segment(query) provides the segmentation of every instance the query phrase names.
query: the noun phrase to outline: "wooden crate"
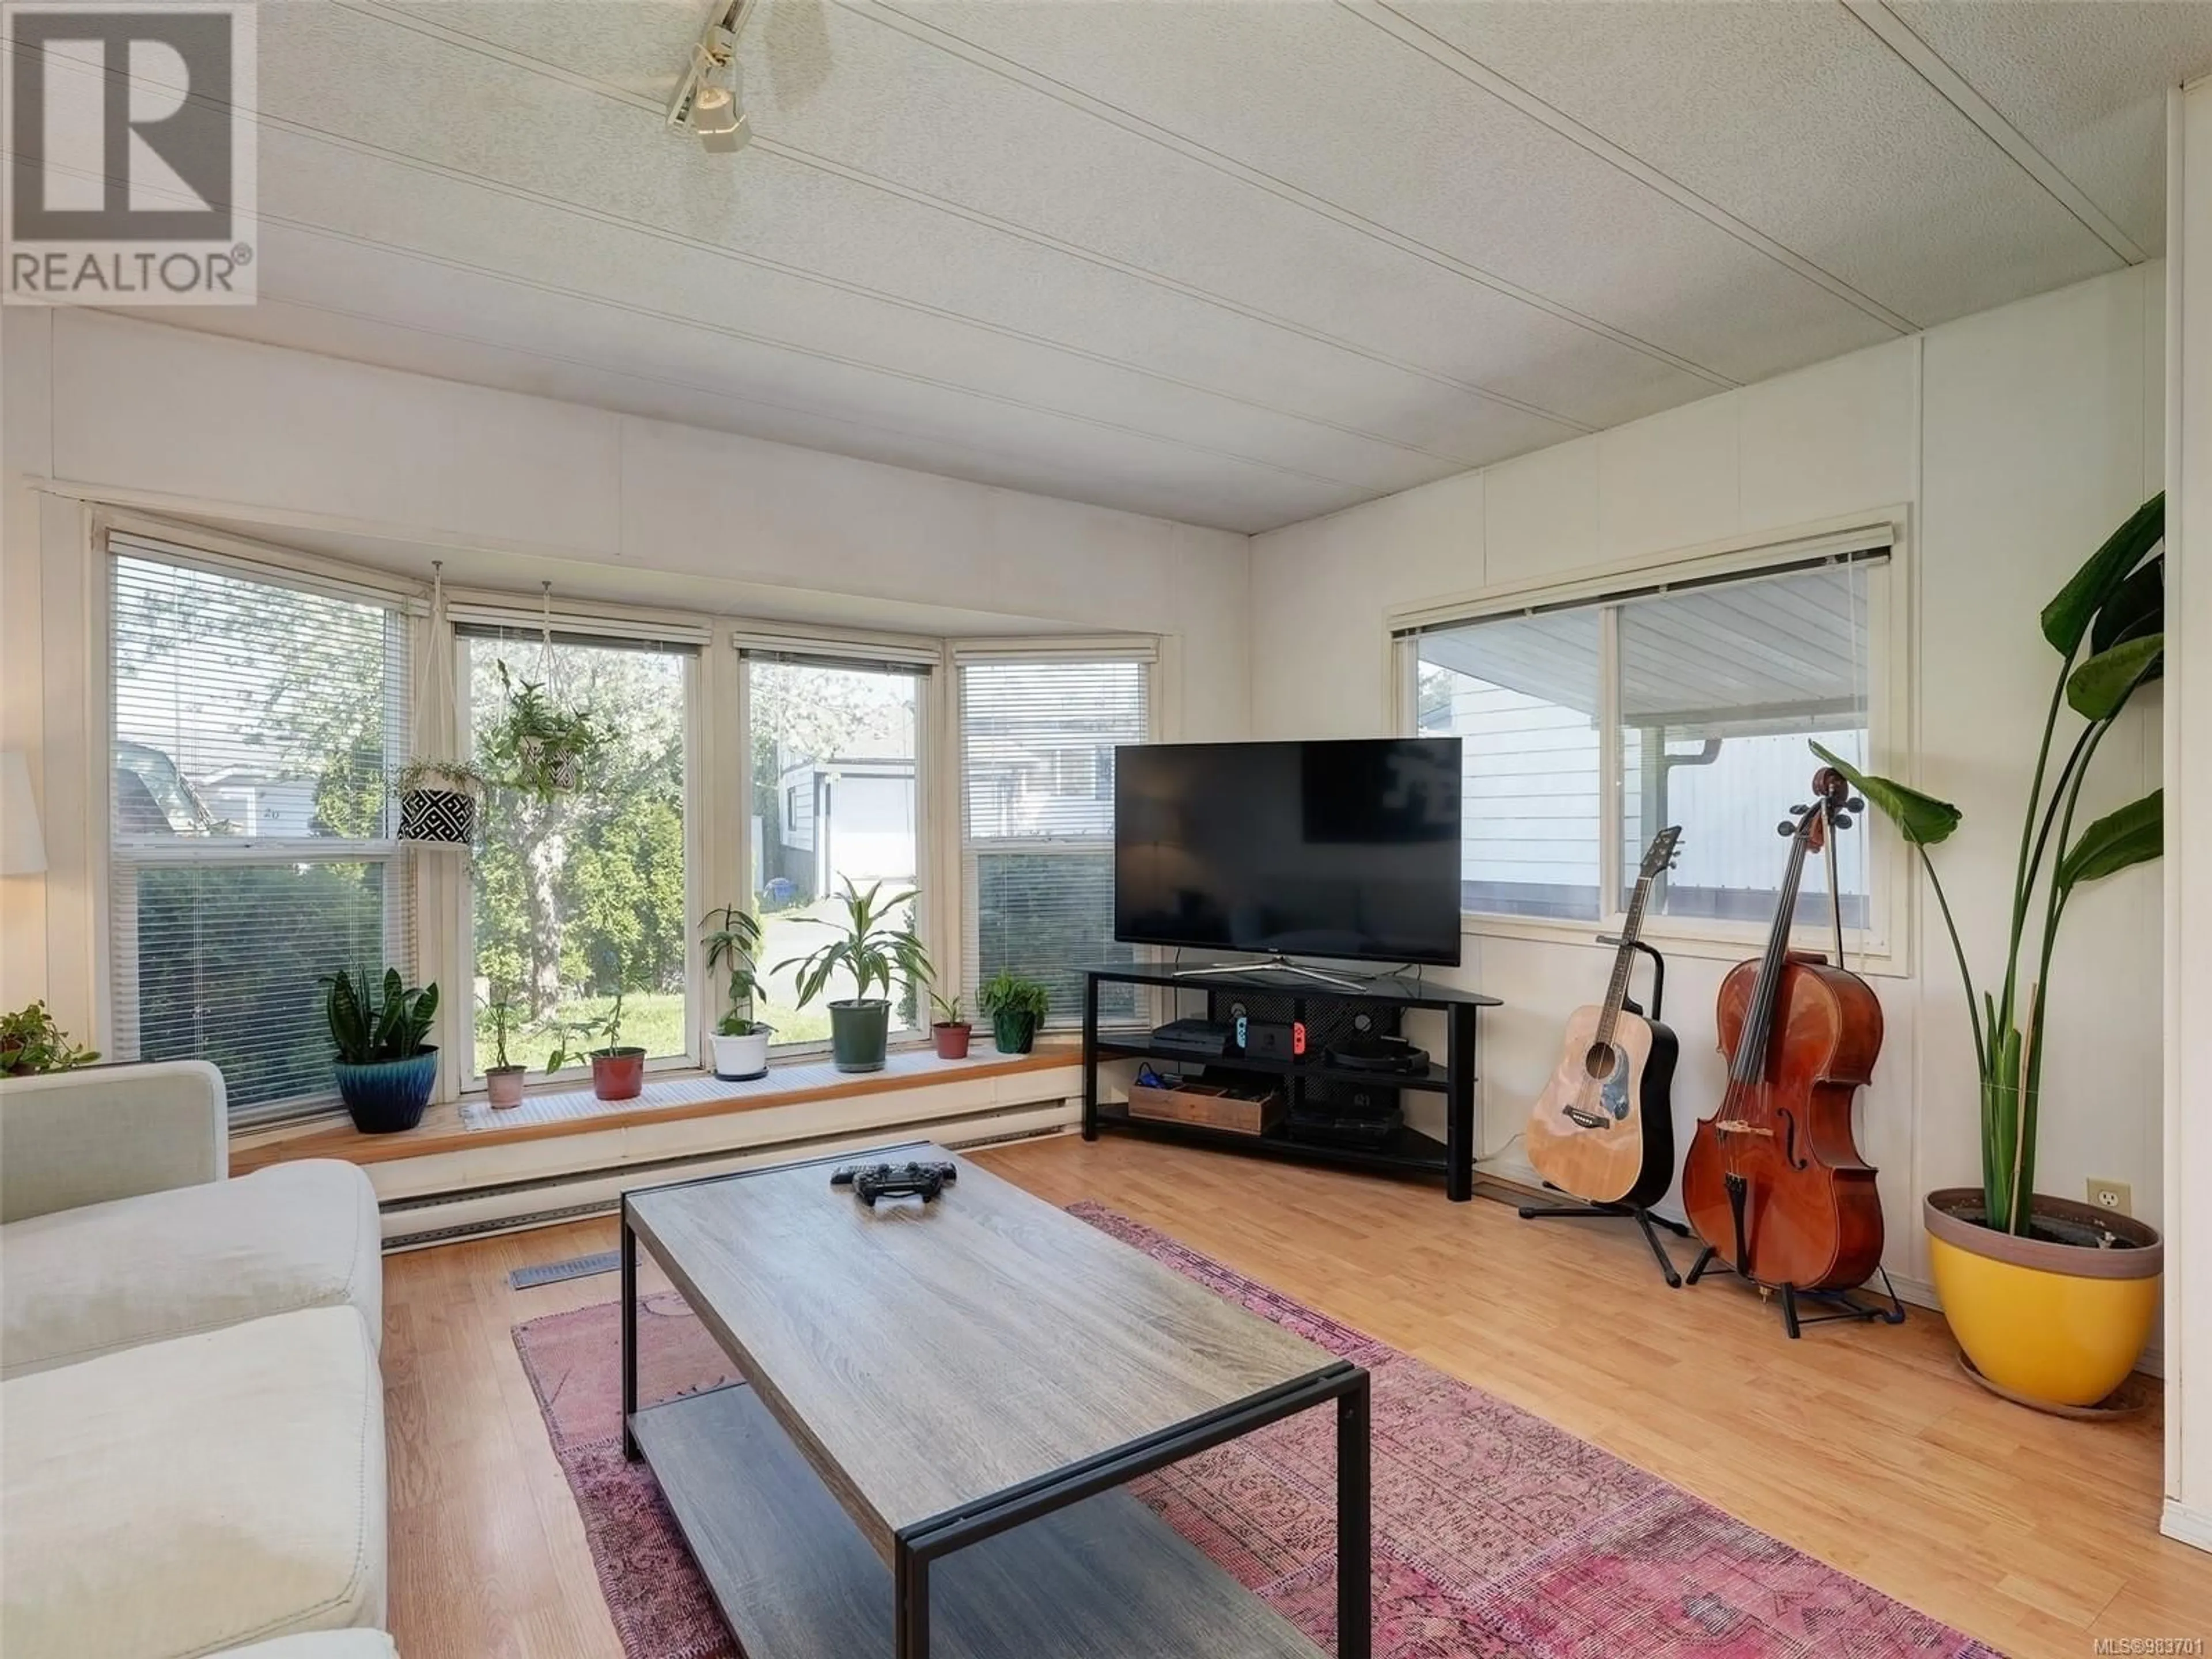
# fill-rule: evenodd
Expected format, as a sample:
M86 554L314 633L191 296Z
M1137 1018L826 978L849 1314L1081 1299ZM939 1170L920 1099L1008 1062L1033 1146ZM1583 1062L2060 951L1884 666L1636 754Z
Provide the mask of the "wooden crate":
M1235 1097L1220 1086L1192 1080L1171 1090L1133 1084L1127 1091L1127 1110L1132 1117L1191 1124L1229 1133L1258 1136L1274 1127L1283 1115L1285 1098L1279 1090L1261 1099Z

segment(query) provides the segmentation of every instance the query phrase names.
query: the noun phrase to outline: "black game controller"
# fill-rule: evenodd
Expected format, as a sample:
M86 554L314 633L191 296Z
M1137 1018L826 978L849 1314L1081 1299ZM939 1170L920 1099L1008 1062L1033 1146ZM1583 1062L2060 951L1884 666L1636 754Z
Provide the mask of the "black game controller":
M848 1187L872 1209L880 1197L920 1196L926 1204L938 1198L945 1187L957 1182L957 1166L949 1162L911 1163L846 1166L835 1170L830 1181L833 1187Z

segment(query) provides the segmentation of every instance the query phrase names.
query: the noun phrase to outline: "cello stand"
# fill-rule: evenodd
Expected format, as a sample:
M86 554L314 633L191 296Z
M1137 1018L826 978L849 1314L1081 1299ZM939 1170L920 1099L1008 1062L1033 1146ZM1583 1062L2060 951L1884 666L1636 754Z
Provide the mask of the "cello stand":
M1778 1291L1785 1332L1790 1340L1799 1339L1805 1326L1843 1321L1863 1322L1878 1321L1893 1326L1905 1322L1905 1308L1894 1290L1886 1267L1878 1267L1887 1304L1856 1301L1852 1291L1802 1291L1791 1285L1770 1285L1743 1274L1732 1264L1720 1258L1717 1248L1709 1243L1703 1248L1686 1281L1694 1286L1716 1261L1727 1272L1745 1279L1765 1296ZM1815 1301L1829 1310L1808 1316L1800 1312L1800 1298Z
M1686 1226L1640 1206L1606 1203L1555 1206L1530 1206L1519 1207L1517 1213L1522 1219L1595 1218L1627 1218L1634 1219L1642 1231L1665 1280L1670 1288L1680 1288L1684 1281L1657 1233L1662 1227L1685 1239L1691 1235Z
M1683 1238L1690 1237L1690 1228L1644 1207L1618 1203L1590 1203L1558 1206L1534 1206L1519 1207L1517 1213L1522 1219L1603 1218L1627 1218L1634 1219L1641 1231L1667 1285L1680 1289L1684 1282L1657 1232L1662 1227ZM1639 939L1632 947L1650 957L1653 966L1653 987L1649 1018L1656 1022L1662 1018L1666 969L1664 957L1656 948ZM1601 935L1598 944L1618 945L1621 941L1618 935Z

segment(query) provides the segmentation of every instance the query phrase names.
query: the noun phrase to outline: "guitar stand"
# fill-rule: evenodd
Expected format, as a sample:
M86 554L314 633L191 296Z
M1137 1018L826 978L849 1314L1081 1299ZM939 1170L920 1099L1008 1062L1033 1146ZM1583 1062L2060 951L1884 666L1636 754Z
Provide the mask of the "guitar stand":
M1690 1236L1688 1227L1644 1208L1620 1204L1589 1204L1552 1206L1534 1206L1519 1207L1517 1213L1522 1219L1595 1218L1632 1218L1637 1222L1668 1287L1680 1289L1684 1282L1657 1232L1662 1227L1685 1239Z
M1520 1218L1632 1218L1637 1222L1668 1287L1680 1289L1684 1282L1657 1232L1661 1227L1685 1239L1691 1236L1687 1226L1656 1213L1645 1207L1617 1203L1594 1203L1567 1206L1523 1206L1517 1210ZM1666 975L1665 958L1657 949L1638 939L1631 947L1649 957L1653 966L1653 988L1649 1018L1654 1021L1661 1019ZM1618 945L1622 942L1619 935L1599 935L1597 944Z
M1906 1316L1904 1304L1895 1291L1886 1267L1878 1267L1887 1305L1857 1301L1852 1291L1802 1291L1789 1283L1772 1286L1743 1273L1732 1264L1721 1260L1722 1269L1745 1279L1765 1295L1778 1291L1785 1332L1790 1340L1799 1339L1804 1327L1826 1322L1879 1321L1893 1326L1904 1324ZM1705 1246L1687 1276L1687 1283L1694 1286L1715 1261L1720 1260L1717 1248L1709 1243ZM1808 1316L1800 1312L1801 1297L1814 1300L1831 1310Z

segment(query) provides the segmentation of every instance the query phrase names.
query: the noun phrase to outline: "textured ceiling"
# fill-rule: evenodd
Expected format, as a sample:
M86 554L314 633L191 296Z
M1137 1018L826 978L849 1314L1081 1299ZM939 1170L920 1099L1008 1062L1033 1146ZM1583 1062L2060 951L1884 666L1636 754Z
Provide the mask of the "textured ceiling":
M261 6L260 305L161 313L161 319L1246 532L1295 521L2156 255L2162 247L2163 88L2212 67L2212 5L1799 0L1795 3L1486 3L1448 0L762 0L740 45L757 142L729 157L664 131L660 110L706 10L704 0L289 0Z

